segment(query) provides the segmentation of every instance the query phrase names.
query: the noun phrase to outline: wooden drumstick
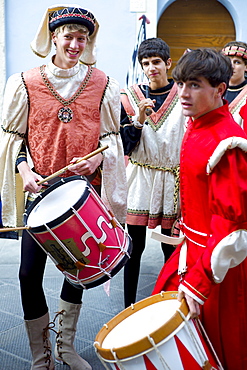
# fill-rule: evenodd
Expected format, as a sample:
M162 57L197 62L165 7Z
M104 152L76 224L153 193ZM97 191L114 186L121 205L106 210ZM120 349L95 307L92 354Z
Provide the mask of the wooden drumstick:
M145 111L145 113L148 117L149 116L153 113L153 110L150 108L152 107L147 107ZM145 86L146 98L147 98L151 97L149 95L149 86L147 85Z
M27 230L31 228L30 226L24 226L22 227L10 227L0 228L0 232L16 231L21 230Z
M100 148L90 153L78 160L74 163L72 163L61 169L49 176L37 182L38 186L39 185L56 177L62 174L68 170L70 166L72 166L77 163L82 162L80 161L86 160L103 151L108 148L108 145L105 146Z

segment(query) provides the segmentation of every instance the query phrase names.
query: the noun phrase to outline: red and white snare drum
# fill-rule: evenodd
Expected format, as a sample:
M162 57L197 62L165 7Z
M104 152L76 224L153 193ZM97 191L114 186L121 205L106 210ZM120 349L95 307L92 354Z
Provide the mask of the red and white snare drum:
M129 259L132 247L131 239L115 218L106 207L96 192L87 180L82 176L73 176L68 178L62 179L49 187L49 188L39 195L24 215L24 223L31 228L28 231L53 261L71 283L87 289L101 284L109 279L117 273Z
M199 327L197 321L189 319L189 312L185 299L182 303L177 300L177 292L162 292L162 293L149 297L127 308L112 319L100 330L95 339L94 345L98 356L106 369L123 370L159 370L163 369L176 370L222 369L223 370L212 348Z

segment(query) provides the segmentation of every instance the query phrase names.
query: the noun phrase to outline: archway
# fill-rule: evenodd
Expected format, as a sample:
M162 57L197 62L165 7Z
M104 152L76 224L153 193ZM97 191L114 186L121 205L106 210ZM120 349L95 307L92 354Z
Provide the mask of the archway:
M170 46L171 52L171 57L173 61L173 69L178 60L187 48L194 49L200 47L214 47L220 50L224 45L226 43L235 39L236 35L234 23L228 11L221 3L216 0L176 0L166 9L160 18L158 24L157 35L165 41ZM171 73L172 69L168 72Z

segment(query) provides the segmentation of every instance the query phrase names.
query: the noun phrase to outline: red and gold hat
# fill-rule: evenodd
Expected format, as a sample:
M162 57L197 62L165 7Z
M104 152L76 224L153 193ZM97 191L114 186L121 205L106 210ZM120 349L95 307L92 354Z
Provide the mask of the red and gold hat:
M65 7L67 8L60 9L56 11L49 13L49 28L52 33L56 28L66 24L80 24L86 27L89 31L89 35L93 34L95 27L95 18L93 14L87 10L81 8L75 7Z
M67 5L55 5L48 8L45 12L42 19L34 39L31 43L31 48L34 53L39 56L44 58L50 53L52 44L52 33L56 28L66 24L80 24L88 28L89 34L89 39L86 46L84 52L79 60L85 64L89 64L91 65L96 63L95 50L96 37L98 32L99 25L95 17L89 10L83 9L77 4L71 4Z
M247 59L247 49L243 47L235 45L230 45L232 46L228 46L222 49L222 53L227 56L234 56L241 57L243 59Z

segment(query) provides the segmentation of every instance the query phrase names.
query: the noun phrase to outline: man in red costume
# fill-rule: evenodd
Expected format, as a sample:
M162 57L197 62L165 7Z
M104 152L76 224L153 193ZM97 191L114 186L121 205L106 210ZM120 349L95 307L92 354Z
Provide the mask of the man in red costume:
M184 138L181 151L180 188L182 214L181 228L185 236L185 242L178 247L161 271L153 292L155 294L161 291L179 290L179 300L185 297L193 318L200 314L204 327L225 370L247 370L247 351L245 342L247 333L247 317L246 313L247 295L247 185L246 181L247 159L247 136L229 113L227 102L223 99L232 71L230 59L211 49L194 50L182 56L173 72L173 77L177 84L184 115L190 117L188 128Z

